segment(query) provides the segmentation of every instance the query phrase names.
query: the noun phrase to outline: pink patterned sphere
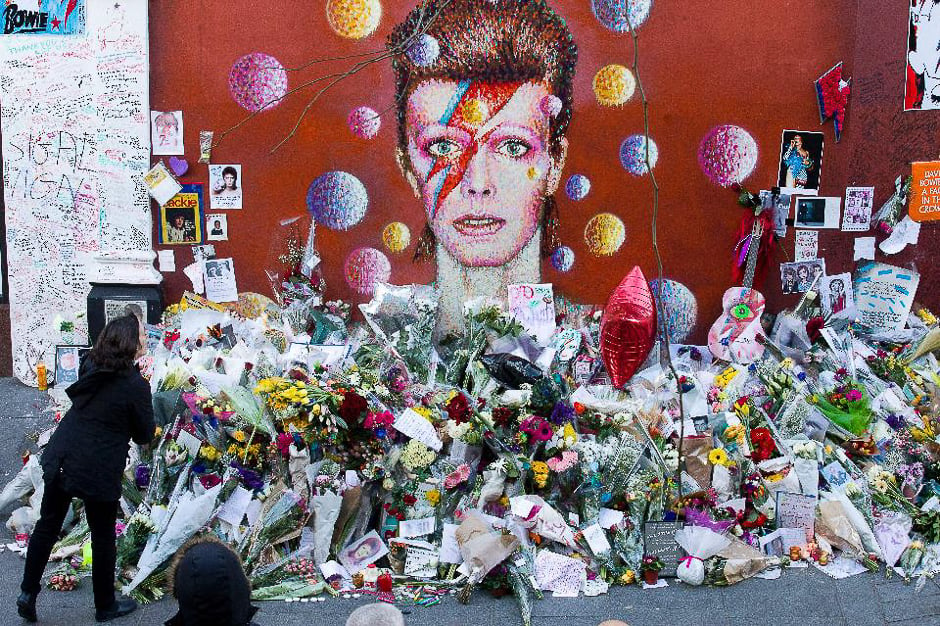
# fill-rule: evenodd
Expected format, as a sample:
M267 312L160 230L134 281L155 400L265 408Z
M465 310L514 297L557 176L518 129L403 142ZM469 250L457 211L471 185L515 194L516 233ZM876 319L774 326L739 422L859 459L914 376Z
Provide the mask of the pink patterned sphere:
M712 182L723 187L728 187L736 183L740 183L754 171L758 156L758 147L756 141L746 130L734 125L722 125L714 128L705 136L700 145L698 156L700 167Z
M243 56L234 63L229 75L229 86L232 97L240 106L251 112L256 112L277 106L286 94L288 85L287 74L280 62L272 56L259 52Z
M344 267L345 278L349 286L361 295L372 295L376 284L380 282L388 282L391 272L391 266L387 257L380 251L373 248L364 247L355 249L347 258Z
M349 115L347 121L351 132L358 137L362 139L373 139L378 133L381 127L381 119L378 113L372 108L366 106L362 106L353 110Z

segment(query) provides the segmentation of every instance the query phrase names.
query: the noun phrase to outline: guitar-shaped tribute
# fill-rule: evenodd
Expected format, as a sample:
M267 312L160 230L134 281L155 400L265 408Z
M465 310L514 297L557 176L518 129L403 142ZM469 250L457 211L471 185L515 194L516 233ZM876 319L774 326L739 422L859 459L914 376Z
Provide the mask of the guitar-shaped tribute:
M757 261L759 248L764 226L760 215L764 208L760 207L755 210L755 217L750 235L746 241L746 268L743 287L732 287L725 291L722 302L723 314L712 326L708 335L708 347L715 357L722 360L745 364L751 363L761 357L765 347L757 339L762 332L761 319L765 306L765 298L760 292L752 288Z

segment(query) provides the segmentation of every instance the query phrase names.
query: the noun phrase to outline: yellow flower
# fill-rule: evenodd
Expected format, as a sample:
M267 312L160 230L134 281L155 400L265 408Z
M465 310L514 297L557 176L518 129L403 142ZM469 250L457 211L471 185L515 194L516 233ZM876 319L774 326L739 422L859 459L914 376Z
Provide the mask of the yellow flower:
M217 460L220 455L219 451L214 447L208 444L204 444L199 451L199 455L204 458L211 462Z
M724 432L725 438L730 441L737 440L744 432L744 427L741 425L734 425L727 428Z
M728 463L728 458L727 454L725 450L721 448L715 448L709 453L708 458L709 462L715 465L720 465L724 466Z
M566 423L564 427L562 432L563 436L566 446L573 446L577 441L577 435L571 423Z
M425 493L425 499L431 506L435 506L439 503L441 495L440 491L436 489L432 489Z
M627 570L621 575L620 580L621 584L628 585L635 584L637 580L636 576L636 572L633 570Z
M429 421L431 421L431 414L432 416L431 410L427 407L421 406L413 407L412 410L420 415Z
M155 437L156 438L161 437L163 433L163 429L162 426L157 426L155 430L154 438Z
M244 431L240 430L236 430L232 435L235 440L241 443L245 441L246 437L246 435Z

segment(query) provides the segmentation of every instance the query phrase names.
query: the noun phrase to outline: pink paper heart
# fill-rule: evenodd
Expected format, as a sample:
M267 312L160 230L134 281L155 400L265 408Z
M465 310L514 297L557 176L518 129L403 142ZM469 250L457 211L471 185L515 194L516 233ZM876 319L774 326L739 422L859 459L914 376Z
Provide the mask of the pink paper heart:
M188 162L184 158L180 158L172 155L169 159L169 166L173 173L177 176L181 176L185 174L188 170L189 166Z

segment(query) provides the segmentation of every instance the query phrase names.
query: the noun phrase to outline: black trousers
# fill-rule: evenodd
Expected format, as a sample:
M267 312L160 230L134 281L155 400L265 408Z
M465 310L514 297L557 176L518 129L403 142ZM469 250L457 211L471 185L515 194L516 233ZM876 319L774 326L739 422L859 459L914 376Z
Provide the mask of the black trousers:
M115 527L119 502L100 502L83 500L91 535L93 567L92 575L95 609L108 609L115 603L116 538ZM41 579L73 497L63 490L56 479L46 484L40 510L40 518L29 541L23 578L21 590L28 593L38 593L41 589Z

